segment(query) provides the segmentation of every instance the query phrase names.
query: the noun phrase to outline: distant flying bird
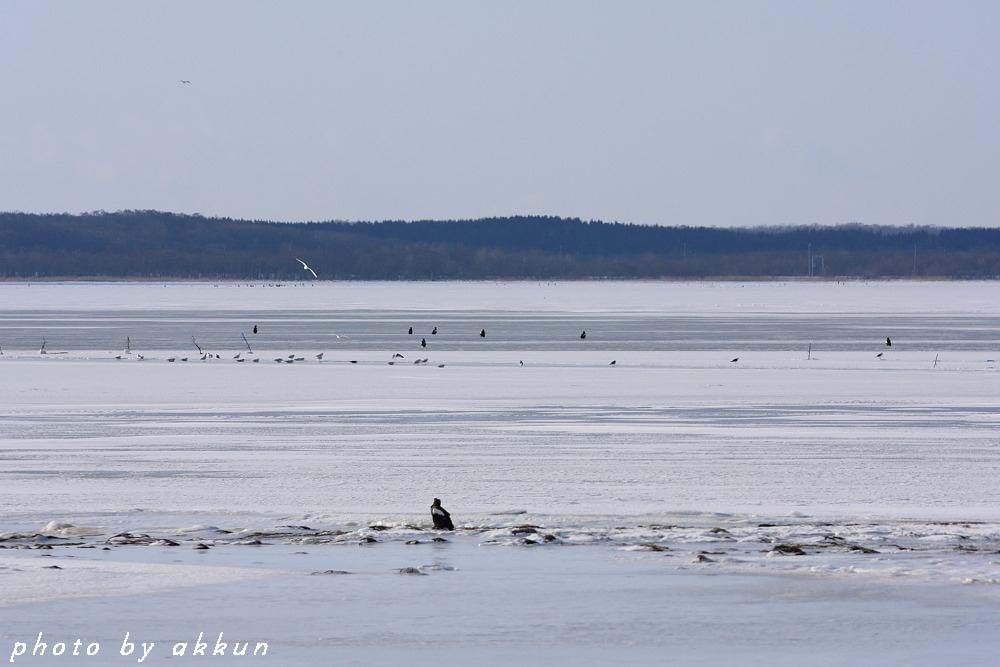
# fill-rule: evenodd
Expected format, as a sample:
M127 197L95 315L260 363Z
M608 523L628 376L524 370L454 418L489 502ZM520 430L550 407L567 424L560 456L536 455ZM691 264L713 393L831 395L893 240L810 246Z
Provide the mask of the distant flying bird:
M482 329L479 335L480 335L481 338L485 338L486 336L486 330L484 329Z
M587 336L585 329L580 335L580 339L586 339L586 335Z
M300 259L296 258L297 261L301 263L304 270L308 271L312 274L314 278L318 278L318 277L314 270L310 267L309 267L307 263Z
M892 344L891 340L888 336L886 339L886 346L891 348Z
M392 358L394 359L397 358L405 358L404 355L401 354L397 352L396 354L395 352Z

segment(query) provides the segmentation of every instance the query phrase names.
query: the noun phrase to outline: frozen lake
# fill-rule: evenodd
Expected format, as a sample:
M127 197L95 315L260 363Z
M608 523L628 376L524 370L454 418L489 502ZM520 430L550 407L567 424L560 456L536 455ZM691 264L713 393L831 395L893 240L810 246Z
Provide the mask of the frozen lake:
M987 664L1000 647L1000 363L1000 285L993 283L315 283L275 285L226 283L0 284L0 547L0 650L39 632L98 636L110 646L128 616L163 642L203 630L268 639L278 664L549 661L658 663ZM435 544L426 506L441 497L460 530ZM230 609L235 594L248 605Z

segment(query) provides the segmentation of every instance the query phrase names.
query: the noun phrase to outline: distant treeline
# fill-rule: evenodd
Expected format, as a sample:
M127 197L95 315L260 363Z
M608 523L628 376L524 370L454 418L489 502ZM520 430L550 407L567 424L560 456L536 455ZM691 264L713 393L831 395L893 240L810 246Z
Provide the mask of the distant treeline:
M324 279L643 278L772 277L887 277L1000 278L1000 230L989 228L884 227L857 225L748 228L662 227L550 217L520 216L471 220L291 223L182 215L155 211L120 211L78 215L0 213L0 278L39 278L44 277L298 279L307 277L294 257L304 258Z

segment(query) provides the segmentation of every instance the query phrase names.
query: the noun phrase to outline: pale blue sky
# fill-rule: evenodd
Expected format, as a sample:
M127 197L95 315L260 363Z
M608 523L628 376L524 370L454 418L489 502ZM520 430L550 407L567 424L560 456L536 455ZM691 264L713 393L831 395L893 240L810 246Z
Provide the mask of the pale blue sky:
M1000 224L1000 3L994 2L267 2L49 2L4 0L0 10L0 210L48 211L143 208L286 220L474 217L501 214L549 214L660 224L754 225L791 223Z

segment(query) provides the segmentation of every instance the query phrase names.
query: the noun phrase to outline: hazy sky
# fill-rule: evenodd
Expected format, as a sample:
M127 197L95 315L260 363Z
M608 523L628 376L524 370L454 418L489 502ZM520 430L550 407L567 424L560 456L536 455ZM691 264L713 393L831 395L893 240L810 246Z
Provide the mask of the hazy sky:
M1000 224L1000 2L801 2L579 2L51 2L2 0L0 12L0 210L49 211L142 208L288 220L476 217L501 214L549 214L660 224L748 225L793 223Z

